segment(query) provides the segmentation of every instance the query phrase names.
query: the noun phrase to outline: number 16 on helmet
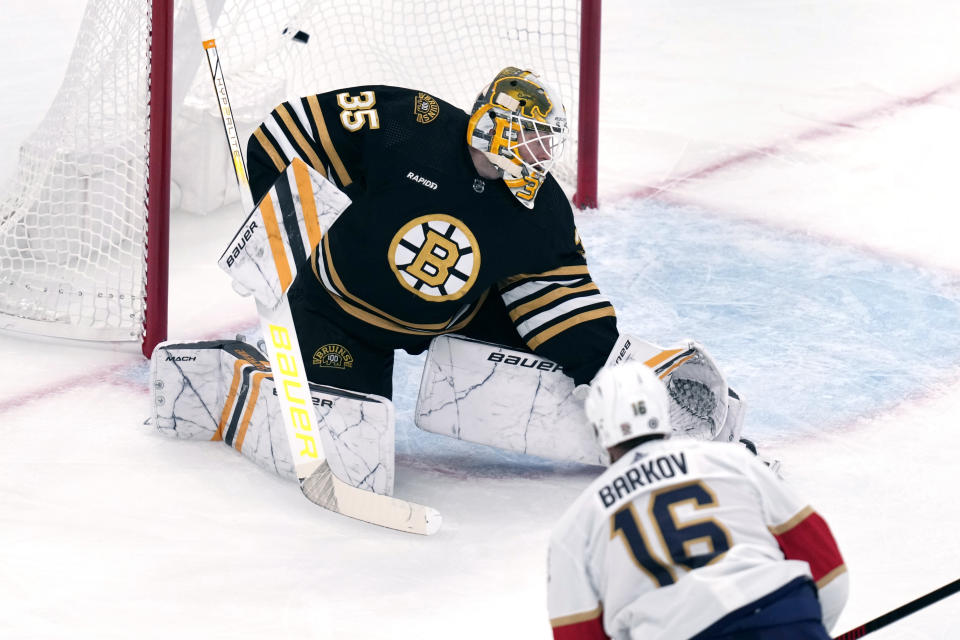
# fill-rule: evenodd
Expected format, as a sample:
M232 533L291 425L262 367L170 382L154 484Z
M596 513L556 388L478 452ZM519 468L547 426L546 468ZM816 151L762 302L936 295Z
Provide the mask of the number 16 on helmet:
M585 414L596 431L601 447L609 448L631 439L652 434L662 434L668 438L672 432L669 414L669 398L665 385L651 368L639 362L633 361L601 369L592 382L585 399Z

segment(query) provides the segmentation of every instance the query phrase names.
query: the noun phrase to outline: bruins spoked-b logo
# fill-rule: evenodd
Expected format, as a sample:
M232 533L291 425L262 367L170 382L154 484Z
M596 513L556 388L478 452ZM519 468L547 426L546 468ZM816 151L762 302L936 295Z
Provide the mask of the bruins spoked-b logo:
M352 354L344 347L338 344L330 343L322 346L313 354L312 363L319 366L340 369L351 368L354 361Z
M387 257L395 274L402 286L423 299L436 302L459 299L467 293L477 278L481 260L476 238L466 225L458 219L442 214L431 214L416 218L405 225L396 233L391 243Z
M435 98L428 94L423 92L418 92L415 104L415 109L416 119L418 123L425 124L433 121L439 115L439 106Z

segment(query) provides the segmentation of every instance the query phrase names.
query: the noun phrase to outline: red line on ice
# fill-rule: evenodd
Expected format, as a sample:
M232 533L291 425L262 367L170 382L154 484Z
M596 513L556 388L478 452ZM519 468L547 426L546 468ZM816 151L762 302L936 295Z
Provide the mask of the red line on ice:
M98 385L107 385L127 388L134 392L145 393L149 390L147 386L115 375L116 370L135 366L143 361L142 356L132 356L129 360L112 364L95 371L53 382L32 391L19 393L14 397L0 399L0 414L21 408L26 405L85 387L92 387ZM235 335L237 331L256 325L256 319L252 318L242 323L233 322L229 325L209 335L196 338L192 340L210 340Z
M928 92L914 96L904 96L838 121L804 131L783 142L751 148L735 155L705 166L686 175L665 180L658 184L644 187L623 196L629 198L644 198L655 197L662 192L669 192L671 188L695 180L709 177L728 168L777 154L791 143L808 141L840 135L867 122L880 117L889 116L913 107L928 104L941 95L948 94L960 89L960 78Z

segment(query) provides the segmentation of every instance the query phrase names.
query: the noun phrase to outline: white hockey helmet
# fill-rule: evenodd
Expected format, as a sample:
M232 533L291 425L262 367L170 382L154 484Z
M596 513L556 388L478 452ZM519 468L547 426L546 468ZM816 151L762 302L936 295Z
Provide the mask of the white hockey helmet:
M471 146L483 152L489 161L498 168L509 189L525 207L532 208L537 194L549 171L560 157L567 138L567 122L565 110L557 94L535 73L515 67L505 67L477 97L467 127L467 140Z
M651 368L639 362L629 361L621 364L603 368L592 381L585 400L586 416L593 426L602 447L609 448L631 439L652 434L662 434L668 438L672 433L669 412L669 399L666 386Z

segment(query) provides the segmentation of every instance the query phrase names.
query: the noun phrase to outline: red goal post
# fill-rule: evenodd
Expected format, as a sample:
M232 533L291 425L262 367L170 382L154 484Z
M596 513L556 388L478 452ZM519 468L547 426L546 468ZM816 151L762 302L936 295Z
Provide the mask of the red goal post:
M192 0L89 0L61 87L42 122L20 145L14 176L0 176L0 329L87 340L140 340L146 356L166 335L169 210L206 213L237 198L216 104L210 89ZM211 16L239 133L245 138L276 104L292 97L366 82L421 88L469 110L477 93L503 67L511 65L533 69L558 88L565 101L572 137L563 159L554 171L579 207L596 207L601 0L324 0L204 0Z

